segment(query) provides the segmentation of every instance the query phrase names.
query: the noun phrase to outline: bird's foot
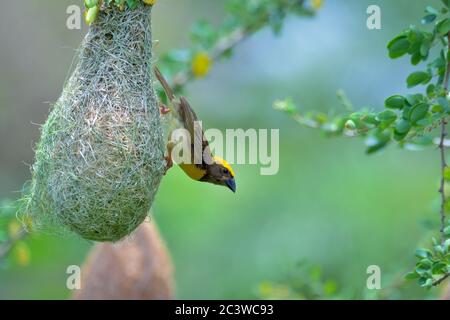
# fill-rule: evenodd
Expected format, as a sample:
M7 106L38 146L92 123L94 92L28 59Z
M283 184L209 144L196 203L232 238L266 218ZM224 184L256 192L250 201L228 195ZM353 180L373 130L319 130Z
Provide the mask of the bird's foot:
M169 156L165 156L164 158L166 162L166 166L164 171L164 175L166 175L167 171L173 166L173 162L171 157Z
M171 109L164 105L165 104L160 104L159 109L160 107L160 113L163 115L165 115L169 113L170 111L171 113Z

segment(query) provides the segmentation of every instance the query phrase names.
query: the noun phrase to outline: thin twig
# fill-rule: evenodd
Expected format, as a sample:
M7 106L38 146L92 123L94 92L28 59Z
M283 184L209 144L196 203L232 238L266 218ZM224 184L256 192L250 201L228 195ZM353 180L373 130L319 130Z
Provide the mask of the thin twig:
M447 135L446 130L446 122L443 118L441 125L441 133L439 147L440 151L441 165L441 178L439 191L441 195L441 205L440 209L441 225L440 229L441 237L442 244L445 240L444 227L445 229L445 207L446 203L445 186L445 170L447 166L445 156L445 147L444 143L446 135Z
M444 228L445 230L446 210L445 179L445 172L447 165L445 155L445 139L447 135L446 127L447 123L446 119L442 119L441 124L441 130L439 147L440 151L441 165L441 179L439 191L441 195L440 221L440 225L441 243L443 244L445 241L445 235ZM450 73L450 59L447 63L447 66L443 85L447 96L448 93L448 89ZM447 35L448 43L448 49L450 52L450 31Z

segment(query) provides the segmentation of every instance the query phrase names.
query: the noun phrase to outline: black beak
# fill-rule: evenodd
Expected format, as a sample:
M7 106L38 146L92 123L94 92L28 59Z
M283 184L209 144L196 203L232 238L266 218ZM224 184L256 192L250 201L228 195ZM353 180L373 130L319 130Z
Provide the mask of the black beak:
M234 178L229 178L231 179L226 180L226 184L230 190L232 190L235 194L236 190L236 184Z

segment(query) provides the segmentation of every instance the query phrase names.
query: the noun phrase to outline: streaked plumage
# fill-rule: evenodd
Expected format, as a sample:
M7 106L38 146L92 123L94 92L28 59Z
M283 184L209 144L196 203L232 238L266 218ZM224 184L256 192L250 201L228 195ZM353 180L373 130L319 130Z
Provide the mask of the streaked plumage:
M176 97L165 79L157 67L155 67L155 74L158 80L161 84L170 103L171 112L177 123L176 126L185 128L189 132L191 140L191 149L192 159L191 163L183 163L179 164L182 170L191 178L197 181L206 182L218 185L226 186L234 192L236 191L236 187L233 169L225 160L211 154L210 148L208 142L205 138L202 130L195 130L195 123L199 119L184 96ZM194 144L202 145L202 162L196 165L193 160L194 154ZM170 141L168 144L168 167L170 168L171 164L171 160L170 156L171 152Z

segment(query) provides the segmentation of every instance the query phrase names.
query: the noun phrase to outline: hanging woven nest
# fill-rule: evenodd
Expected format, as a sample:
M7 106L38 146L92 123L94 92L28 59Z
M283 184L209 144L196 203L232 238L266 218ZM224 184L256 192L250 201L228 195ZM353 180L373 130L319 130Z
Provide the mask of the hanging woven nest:
M59 99L53 107L47 121L42 128L41 139L37 146L35 163L32 168L33 177L24 212L31 217L34 227L45 228L62 225L86 239L98 241L116 241L128 235L144 221L148 213L163 175L165 163L164 155L163 131L158 107L152 84L152 59L151 6L141 3L134 9L119 10L116 6L100 11L84 40L79 51L78 61Z

